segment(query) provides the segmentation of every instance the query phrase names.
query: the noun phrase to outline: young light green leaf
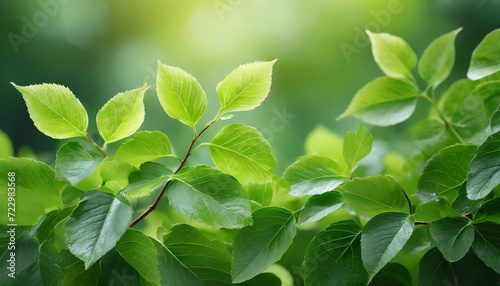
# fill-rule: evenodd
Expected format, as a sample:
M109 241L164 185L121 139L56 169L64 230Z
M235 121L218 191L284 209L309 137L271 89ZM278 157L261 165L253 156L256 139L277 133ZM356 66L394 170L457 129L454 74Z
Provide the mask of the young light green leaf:
M275 190L277 187L275 182L267 182L269 183L260 184L256 184L250 183L250 184L246 186L249 197L249 199L258 203L263 206L268 206L272 201L274 196Z
M236 177L242 184L253 183L265 183L269 181L274 177L271 171L276 165L276 159L270 145L255 128L242 124L233 124L225 126L221 131L219 131L215 136L210 143L206 143L210 146L210 151L212 159L217 167L222 171Z
M79 142L71 141L60 147L56 155L55 170L56 177L67 179L72 185L75 185L93 172L95 168L99 165L103 158L103 154L99 152L95 152L85 149Z
M160 285L160 276L158 270L158 261L156 255L156 249L150 238L141 232L133 229L128 229L121 238L116 245L115 248L118 252L130 265L134 267L143 278L150 283Z
M281 258L291 244L296 233L295 222L295 216L289 211L283 208L275 207L266 207L257 210L252 214L253 224L239 230L236 234L233 246L234 247L233 254L231 275L233 283L239 283L247 280L259 274Z
M106 144L114 142L134 134L143 123L145 114L143 101L145 92L149 87L144 87L117 94L104 105L99 111L96 118L96 122L100 133Z
M490 123L490 128L493 134L494 133L498 133L500 130L500 105L494 113L493 114Z
M487 76L492 74L500 70L500 49L498 44L500 41L500 28L489 33L473 51L469 69L467 73L468 78L475 80L480 79Z
M455 59L455 48L454 44L456 36L462 29L462 27L441 36L433 41L425 50L420 60L418 67L419 74L425 79L429 86L436 87L450 75Z
M386 212L378 215L372 218L364 227L361 237L361 254L365 268L369 275L369 280L371 280L387 263L391 261L404 246L412 234L415 222L413 218L408 214L402 213Z
M467 170L469 163L477 152L477 145L467 144L457 144L452 146L444 148L437 154L432 157L426 164L418 181L418 194L426 200L432 199L438 197L443 197L452 202L458 194L458 190L467 178Z
M190 126L194 129L196 124L202 116L206 108L207 101L205 92L194 76L179 68L165 65L158 61L157 89L157 93L160 103L167 114L171 117L180 121L184 124Z
M203 223L211 225L218 228L240 228L251 223L251 213L250 204L241 185L235 178L220 171L205 165L201 165L194 167L189 167L185 168L180 172L171 176L174 181L170 186L167 195L171 206L181 214L189 217Z
M494 269L498 273L500 273L500 224L492 222L484 222L482 223L474 224L475 232L475 238L472 246L475 254L488 266Z
M340 208L344 203L344 201L340 193L333 191L331 192L327 192L323 194L310 197L300 212L300 216L298 222L299 225L313 222L318 220L324 217Z
M371 42L374 59L385 74L391 77L410 78L411 76L411 71L415 66L417 62L417 57L415 53L411 48L406 41L399 37L384 33L373 33L369 31L366 31L369 37Z
M368 218L384 212L403 212L408 211L408 205L401 185L390 176L386 175L379 175L377 176L362 178L357 178L344 184L337 189L342 195L348 205L353 208L358 215Z
M477 154L470 163L469 170L467 176L467 197L472 200L480 199L486 197L496 186L500 184L500 147L500 131L487 138L485 142L478 148Z
M168 137L164 133L157 131L140 131L135 134L133 138L128 140L119 147L114 156L115 159L122 159L136 166L138 166L145 162L151 161L164 156L171 156L171 146Z
M359 161L368 155L372 151L373 138L369 131L368 131L364 125L360 125L357 131L349 132L345 134L343 145L343 156L350 170L354 169Z
M12 156L14 155L14 151L12 143L10 139L7 135L6 133L1 130L0 131L0 159L4 159L10 156Z
M333 223L323 231L316 235L307 248L301 270L306 286L321 286L325 285L338 286L350 285L355 286L365 286L368 282L368 276L361 259L360 235L361 229L353 220L346 220Z
M174 286L183 286L188 285L199 286L218 286L231 285L231 279L229 271L231 264L231 254L228 250L225 244L217 240L209 240L197 229L189 225L183 224L179 224L172 227L169 233L165 234L163 246L155 241L158 250L158 259L162 285L166 284Z
M348 177L344 176L340 167L334 160L324 156L316 155L307 155L301 157L285 170L283 177L291 186L290 194L294 196L316 195L331 191L348 179Z
M464 257L469 250L474 239L474 229L469 220L463 217L448 217L430 223L430 233L434 243L448 261L453 262L457 261Z
M477 84L477 85L471 94L472 95L477 97L484 101L486 103L487 103L496 97L500 95L500 80L490 80L492 81L487 81Z
M85 269L87 269L113 248L128 228L130 222L132 217L132 210L127 200L122 196L116 197L108 193L93 190L87 192L83 195L77 208L74 210L66 224L66 229L65 233L66 239L66 244L73 255L82 260L85 264Z
M337 119L341 119L352 115L363 121L374 125L383 126L393 125L404 121L410 117L414 110L419 92L414 85L404 80L387 77L381 77L369 83L357 92L346 111Z
M151 162L147 162L142 164L138 172L131 173L128 179L130 183L123 190L123 192L127 197L132 198L147 196L151 194L164 187L169 179L169 175L172 174L172 171L163 165L157 163Z
M21 92L28 108L29 113L35 125L42 133L53 138L62 139L81 136L85 137L88 124L88 116L84 107L71 91L66 87L54 84L47 84L24 86L18 86L12 83L15 88Z
M238 68L234 70L222 81L217 86L217 92L221 105L220 115L227 112L251 110L260 105L262 101L266 98L270 90L272 72L272 68L276 60L268 62L256 62L239 66Z
M0 199L4 202L8 202L8 184L15 187L15 196L16 204L23 207L16 208L15 217L15 223L19 225L35 225L40 217L44 215L51 210L63 208L63 202L60 194L71 185L66 181L57 179L53 170L47 165L41 162L25 158L18 158L10 157L6 159L0 159L0 174L4 174L0 179L0 184L5 187L0 188ZM6 214L0 218L0 224L4 224L13 223ZM13 185L7 176L10 172L16 174L10 178L16 178Z
M347 167L343 157L343 146L342 138L332 131L328 129L321 125L317 125L306 138L305 146L306 154L309 155L321 155L329 157L333 159L340 165L342 170L347 172Z

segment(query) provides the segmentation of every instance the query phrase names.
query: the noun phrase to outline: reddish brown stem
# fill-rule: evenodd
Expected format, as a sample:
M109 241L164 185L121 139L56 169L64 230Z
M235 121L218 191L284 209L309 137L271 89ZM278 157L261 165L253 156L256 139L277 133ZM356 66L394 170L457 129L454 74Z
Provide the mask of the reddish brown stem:
M169 180L165 185L161 192L153 204L130 224L131 228L143 219L156 208L161 198L172 180ZM182 168L191 154L191 151L196 141L216 120L215 120L210 123L196 136L194 138L191 142L191 143L185 156L181 163L174 173L175 174L177 174Z
M415 222L415 225L426 225L430 223L428 222L417 222L419 221Z

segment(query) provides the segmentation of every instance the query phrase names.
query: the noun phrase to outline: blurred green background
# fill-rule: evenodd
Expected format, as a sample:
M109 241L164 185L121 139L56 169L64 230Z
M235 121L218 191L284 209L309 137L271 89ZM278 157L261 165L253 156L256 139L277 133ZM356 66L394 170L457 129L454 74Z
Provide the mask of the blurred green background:
M392 33L406 39L419 56L435 37L459 27L464 27L457 40L457 58L454 72L447 82L464 77L474 46L490 31L500 26L500 1L454 1L450 0L424 1L393 0L389 1L255 1L233 0L183 1L140 1L52 0L30 1L0 0L0 90L2 99L0 107L0 128L10 136L16 149L27 144L48 163L54 160L57 147L62 143L45 136L36 129L30 119L21 96L8 82L24 85L43 83L57 83L68 86L87 108L90 120L89 130L92 137L98 139L95 116L99 108L118 92L142 86L145 82L152 86L146 97L146 119L141 130L159 130L167 133L181 156L191 137L191 130L166 115L158 103L155 90L157 60L190 71L200 82L208 94L208 108L203 123L212 118L219 107L215 86L234 68L241 64L258 60L279 59L275 66L271 92L267 100L256 110L237 114L230 122L244 122L261 130L275 150L279 161L278 174L304 152L304 143L307 135L320 123L341 136L347 131L357 128L358 121L352 118L339 121L334 120L347 106L356 91L369 81L382 74L372 59L371 50L363 30ZM374 128L375 139L396 143L409 125L426 115L417 111L412 120L391 128ZM199 162L209 160L207 152L197 152ZM217 126L204 138L209 141Z

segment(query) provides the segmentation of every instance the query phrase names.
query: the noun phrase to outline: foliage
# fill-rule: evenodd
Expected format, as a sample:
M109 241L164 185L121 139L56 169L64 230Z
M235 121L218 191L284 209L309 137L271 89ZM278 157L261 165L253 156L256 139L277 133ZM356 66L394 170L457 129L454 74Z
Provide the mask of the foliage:
M240 111L252 110L262 103L270 91L273 61L242 65L230 73L216 88L221 107L216 116L201 129L196 128L207 107L207 95L195 77L179 68L159 63L156 90L161 106L169 116L192 128L194 135L183 158L176 155L167 135L158 131L138 131L145 118L144 99L148 86L117 94L97 112L96 123L104 145L95 143L87 133L88 117L85 108L68 88L52 84L14 86L22 93L36 128L55 139L73 138L61 146L56 156L55 168L33 159L9 157L12 148L6 136L1 132L0 173L13 175L0 177L0 184L11 187L0 189L1 201L17 202L16 216L1 216L2 229L15 222L18 261L15 278L7 281L7 285L107 285L117 279L130 285L291 285L290 273L279 265L301 230L324 226L303 249L305 253L297 280L309 285L492 285L500 279L500 200L497 196L500 182L500 112L498 108L499 54L499 29L488 35L473 52L468 79L457 81L438 99L435 91L447 78L453 67L458 29L438 38L429 45L419 60L408 43L396 36L368 32L375 60L386 76L374 80L360 90L340 118L353 115L368 124L386 126L403 122L412 115L420 98L430 103L429 116L411 128L411 137L419 153L408 158L393 152L385 155L385 171L364 177L363 166L375 149L377 140L365 125L341 138L323 128L316 129L306 141L307 154L288 166L281 179L272 172L277 163L272 148L257 129L241 123L226 124L210 141L198 143L205 131L221 119ZM202 146L207 146L215 167L205 165L187 166L188 159ZM177 214L160 224L150 214L156 209L174 209ZM1 236L1 273L7 272L8 238ZM412 73L416 66L426 86L422 89ZM108 153L108 144L115 144L117 151L113 154ZM143 202L153 203L145 210L140 207ZM170 168L176 158L180 162L174 170ZM329 142L327 150L319 141Z

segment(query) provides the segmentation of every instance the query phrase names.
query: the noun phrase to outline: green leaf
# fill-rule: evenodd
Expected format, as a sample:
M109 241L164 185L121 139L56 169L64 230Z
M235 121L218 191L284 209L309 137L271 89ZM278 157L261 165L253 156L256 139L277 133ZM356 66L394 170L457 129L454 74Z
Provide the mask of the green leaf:
M169 175L173 172L162 164L151 162L147 162L142 164L139 171L130 174L129 179L128 177L129 183L123 190L123 192L127 197L132 198L141 197L150 195L155 192L164 187L169 179Z
M484 129L484 124L486 120L486 110L483 102L480 97L475 96L472 94L477 83L467 79L454 82L440 99L438 103L439 108L447 119L454 127L461 136L467 138L471 138L476 134ZM437 119L440 116L433 110L430 115Z
M473 91L472 91L471 95L478 97L486 103L490 101L496 97L500 95L500 80L490 80L492 81L488 81L477 84L477 85Z
M419 262L419 268L418 275L419 285L432 286L452 285L469 286L474 286L478 285L485 286L494 286L498 285L499 275L493 270L487 266L470 251L463 259L456 263L451 263L445 260L444 258L437 248L433 248L426 253Z
M267 207L256 210L252 215L254 224L241 229L237 232L234 241L233 259L231 275L233 283L239 283L247 280L259 274L281 258L291 244L296 233L295 222L295 216L289 211L283 208L275 207Z
M158 61L157 89L157 93L160 103L167 114L171 117L180 121L184 124L190 126L194 129L196 124L202 116L206 108L207 101L205 92L196 79L190 74L179 68L165 65Z
M79 261L72 264L66 268L64 276L62 283L62 286L97 286L99 281L100 273L100 269L99 265L95 265L89 269L86 269L83 262Z
M415 222L413 218L408 214L402 213L389 212L377 215L368 221L363 230L361 237L361 254L365 268L369 275L370 280L389 262L394 258L403 247L411 236Z
M487 221L493 221L499 223L500 223L500 198L496 197L496 198L490 200L484 199L480 201L479 202L477 209L477 213L475 213L474 217L474 221L475 223Z
M475 238L472 246L475 254L488 266L494 269L498 273L500 273L500 224L492 222L484 222L482 223L474 224L475 232Z
M62 139L81 136L85 137L88 124L88 116L84 107L71 91L66 87L54 84L47 84L24 86L18 86L12 83L13 86L21 92L28 108L29 113L35 125L42 133L53 138Z
M121 238L116 245L115 248L118 252L130 265L134 267L141 276L150 283L155 284L160 284L160 276L158 270L158 261L156 255L156 249L150 238L141 232L133 229L128 229Z
M264 285L269 286L279 286L283 285L281 279L279 278L275 275L271 273L263 273L258 275L252 279L245 282L239 285L244 286L260 286Z
M399 37L384 33L373 33L369 31L366 31L369 37L371 42L374 59L385 74L391 77L411 78L411 71L417 63L417 57L415 53L411 48L406 41Z
M415 225L413 232L410 238L404 246L402 251L407 254L413 254L428 248L431 246L431 241L429 231L429 225Z
M457 198L453 201L452 206L455 210L463 215L467 213L476 213L476 212L481 206L484 203L483 200L469 200L467 197L466 184L468 183L464 182L460 188L458 192L458 194Z
M388 77L382 77L370 82L357 92L346 111L337 119L341 119L352 115L363 121L374 125L383 126L393 125L404 121L410 117L416 106L417 99L419 92L415 86L407 81Z
M310 197L300 212L300 216L298 222L299 225L313 222L318 220L324 217L340 208L344 203L344 201L340 193L335 191L327 192L323 194Z
M333 159L340 165L342 170L346 170L347 168L346 164L343 157L343 145L342 138L335 133L329 130L321 125L317 125L306 138L305 146L306 154L309 155L321 155L329 157Z
M419 74L425 79L429 86L437 87L438 85L448 77L453 67L455 59L455 48L454 44L456 36L463 28L459 28L441 36L433 41L425 50L420 60L418 67Z
M323 231L316 235L307 248L303 264L301 270L306 286L321 286L325 285L336 286L365 286L368 282L368 276L361 259L360 235L361 229L353 220L346 220L333 223Z
M156 286L160 284L147 283L141 276L116 250L112 250L105 255L102 259L100 263L100 268L101 272L98 281L98 285L132 285L130 286L139 285L154 285ZM154 249L154 255L156 258L156 249ZM141 278L142 278L145 283L141 283Z
M408 211L408 205L401 185L390 176L386 175L379 175L377 176L362 178L357 178L344 184L337 189L342 195L348 205L353 208L358 215L368 218L384 212L401 212Z
M6 133L1 130L0 131L0 159L4 159L10 156L12 156L14 155L14 151L12 143L10 139L7 135Z
M373 278L369 285L372 286L385 286L389 285L408 286L412 286L412 278L411 274L406 267L400 264L396 263L389 263Z
M84 148L79 142L72 141L61 146L56 155L55 172L57 177L64 178L68 180L73 185L75 185L91 174L104 158L101 152L93 152Z
M203 223L211 225L218 228L240 228L251 223L251 213L250 204L240 183L233 177L208 166L204 165L198 165L200 166L183 168L182 171L171 176L174 180L167 191L167 195L171 206L181 214L189 217Z
M61 210L55 210L50 212L43 216L37 224L31 228L30 232L37 238L38 242L42 243L49 239L52 234L57 226L63 221L69 217L73 210L73 208L65 208Z
M249 199L254 201L258 203L263 206L268 206L272 202L274 195L276 187L276 183L272 182L267 182L269 183L261 184L255 184L251 183L247 185L247 189L249 197Z
M438 197L443 197L452 202L457 195L459 189L467 178L467 171L469 163L475 155L477 149L477 145L467 144L458 144L444 148L437 154L432 157L426 164L418 181L418 194L427 200Z
M59 253L54 245L46 241L40 246L40 250L38 260L38 266L42 280L46 286L57 286L62 279L64 270L64 263Z
M500 70L500 50L499 46L500 38L500 29L497 29L488 34L475 49L472 54L472 56L469 69L467 73L468 78L475 80L480 79L487 76L492 74Z
M364 125L360 125L357 131L349 132L345 134L343 145L343 156L349 168L352 170L355 168L358 162L369 154L372 150L373 138L369 131L368 131Z
M494 133L498 133L500 130L500 106L499 106L492 116L490 124L490 128L493 134Z
M6 159L0 159L0 174L4 174L0 178L0 184L5 187L0 188L0 200L4 202L8 202L8 183L12 183L7 175L9 173L14 172L15 176L10 178L15 178L15 199L17 207L15 214L15 222L9 221L6 212L0 219L0 224L15 223L19 225L33 225L37 223L39 218L52 210L62 208L63 204L61 193L70 186L68 182L56 178L53 170L46 164L31 159L10 157Z
M486 197L496 186L500 184L500 150L498 147L500 144L500 131L487 138L485 142L478 148L477 154L470 163L469 170L467 176L467 197L472 200L480 199Z
M108 193L93 190L87 192L83 195L77 208L74 210L66 224L66 243L71 253L80 259L85 263L85 269L87 269L96 262L110 250L111 250L126 231L132 218L132 210L128 202L124 197L120 196L116 197Z
M469 220L463 217L447 217L430 223L430 233L434 243L448 261L453 262L457 261L464 257L469 250L474 239L474 229Z
M100 166L100 175L104 183L104 186L109 188L115 194L124 189L128 184L128 179L130 174L138 171L139 170L126 161L122 159L111 159L102 162Z
M273 178L271 171L276 165L276 159L273 153L271 146L255 128L242 124L232 124L226 126L220 131L215 136L210 143L206 143L210 146L211 157L215 164L221 171L234 176L243 184L252 183L265 183Z
M144 87L117 94L104 105L99 111L96 118L96 122L100 133L106 144L114 142L134 134L142 124L145 115L143 99L144 94L149 87Z
M19 284L22 279L33 274L33 268L37 265L39 253L39 242L26 233L16 238L15 245L15 249L7 249L9 248L2 249L3 253L0 258L0 274L2 278L2 285L23 285ZM11 252L15 252L15 280L6 275L12 272L9 268L11 263L6 260L11 259Z
M162 285L183 286L187 285L200 286L208 286L231 285L231 280L229 270L231 266L231 255L225 244L220 241L207 239L200 231L189 225L183 224L179 224L172 227L169 233L165 236L163 245L154 240L158 250L159 269L161 277Z
M268 62L256 62L239 66L238 68L234 70L222 81L217 86L217 92L221 105L221 109L219 113L222 114L227 112L251 110L260 105L262 101L266 98L270 90L272 72L272 68L276 60Z
M460 217L462 215L456 211L451 207L449 202L443 198L438 201L430 201L422 203L417 206L414 218L418 221L429 222L437 220L445 217L450 216Z
M294 196L316 195L331 191L348 179L342 173L341 167L334 160L324 156L316 155L308 155L297 158L299 159L285 170L283 177L291 186L290 194Z
M164 133L157 131L142 131L136 133L133 138L128 140L119 147L114 156L115 159L122 159L136 166L137 166L145 162L151 161L166 156L172 156L170 142L168 138Z

